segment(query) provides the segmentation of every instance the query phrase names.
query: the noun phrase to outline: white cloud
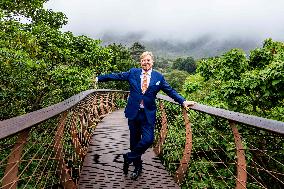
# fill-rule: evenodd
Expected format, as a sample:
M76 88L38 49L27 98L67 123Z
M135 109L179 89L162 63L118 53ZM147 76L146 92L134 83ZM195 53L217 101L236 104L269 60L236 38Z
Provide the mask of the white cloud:
M97 38L102 37L105 32L112 32L121 35L129 33L140 32L144 33L144 39L159 39L184 41L191 40L207 35L212 35L220 39L233 38L253 38L262 40L266 38L271 37L276 40L284 40L284 27L283 23L284 19L284 0L240 0L236 1L216 0L174 0L113 0L50 0L45 6L56 11L61 11L67 15L69 21L68 25L64 27L64 30L69 30L77 34L83 34Z

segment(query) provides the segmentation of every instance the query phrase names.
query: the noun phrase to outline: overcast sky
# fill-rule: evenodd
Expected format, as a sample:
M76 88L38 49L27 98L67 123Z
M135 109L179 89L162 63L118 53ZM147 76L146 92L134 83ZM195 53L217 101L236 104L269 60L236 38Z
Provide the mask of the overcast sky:
M275 40L284 41L284 0L186 0L50 0L44 7L65 13L68 18L68 24L64 27L64 31L70 31L78 35L86 35L95 38L100 38L106 33L114 33L118 35L125 35L129 33L143 33L142 39L146 40L157 39L187 41L195 40L203 36L213 36L220 39L236 38L245 39L255 39L262 40L270 37Z

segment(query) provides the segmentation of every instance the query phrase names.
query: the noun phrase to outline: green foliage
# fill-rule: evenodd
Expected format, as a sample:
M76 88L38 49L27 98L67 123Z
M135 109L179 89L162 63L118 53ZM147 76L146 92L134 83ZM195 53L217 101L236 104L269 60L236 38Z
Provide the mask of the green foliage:
M194 75L190 75L186 80L183 86L183 90L182 92L183 96L187 99L196 101L197 102L209 105L222 108L227 108L227 103L223 102L218 92L222 86L220 85L221 81L219 80L215 80L211 79L207 81L199 74L201 73L197 73Z
M61 12L54 12L51 10L39 9L39 11L38 9L34 15L31 15L31 18L34 24L43 24L47 25L52 28L56 28L58 29L62 27L62 26L67 24L67 18L65 14Z
M22 114L53 104L69 97L83 90L90 88L94 73L99 73L111 67L110 62L112 56L109 50L98 46L98 42L94 42L84 36L75 37L69 33L62 33L47 26L31 25L26 25L20 24L15 21L8 21L6 22L1 22L1 28L5 31L0 33L1 37L0 60L0 65L2 73L0 77L1 81L0 105L7 107L1 111L0 115L1 119Z
M279 42L275 42L271 40L273 39L268 39L264 41L263 48L256 48L256 49L251 51L250 54L249 62L249 66L254 69L257 68L262 68L268 64L272 61L277 57L282 57L283 59L283 53L280 52L283 52L283 43Z
M155 69L162 70L160 71L164 72L164 70L170 69L172 67L173 61L172 59L168 59L163 57L156 57L153 67Z
M198 72L207 80L210 78L218 79L223 81L227 81L228 80L233 79L237 80L240 79L240 74L244 72L248 67L246 56L243 50L237 49L233 49L228 52L224 54L220 57L215 57L201 60L198 64L197 72Z
M209 80L210 78L214 79L212 78L216 79L216 76L221 67L221 58L217 57L211 57L213 58L201 59L197 64L197 73L199 73L203 78L204 76L205 81Z
M183 87L183 85L182 85L184 81L185 81L189 74L187 72L178 70L173 70L165 74L164 75L166 80L171 86L172 87L176 90L179 91L181 91Z
M246 56L242 50L234 49L218 57L214 57L200 60L198 63L197 73L188 77L183 87L184 96L188 99L204 104L268 118L284 121L283 115L284 99L284 77L284 43L280 42L276 42L269 39L264 42L263 47L251 51L249 56ZM230 188L234 187L234 183L229 181L234 179L235 170L231 163L234 161L236 155L230 129L226 127L227 123L221 120L217 120L210 117L191 112L190 114L193 130L193 147L190 167L185 181L183 187L190 187L221 188L226 187ZM270 187L279 188L281 184L265 171L258 170L259 167L281 173L283 172L283 167L279 162L283 157L283 138L275 136L270 133L242 125L238 128L242 136L242 142L244 146L248 167L247 171L252 175L258 175L257 180L248 177L247 187L251 188L260 188L260 183ZM228 163L226 169L217 165L213 165L208 159L209 157L213 162L218 161L218 155L223 161ZM215 154L213 149L225 149ZM217 179L224 177L227 183ZM175 137L179 137L180 134L176 132Z
M1 108L0 115L1 120L5 119L39 109L61 101L84 90L91 88L95 75L112 71L123 71L133 66L134 62L131 57L130 52L124 47L113 45L109 47L104 47L100 46L100 41L89 38L85 36L75 36L70 32L62 32L58 29L65 23L65 16L60 13L53 12L50 10L44 10L42 5L43 1L22 1L12 6L9 6L13 1L6 1L1 3L0 32L0 67L1 71L0 80L0 106L6 108ZM19 15L33 19L31 24L22 24L11 15Z
M173 61L173 63L172 68L175 69L186 71L189 73L195 73L196 67L195 61L192 57L189 57L185 58L178 58Z
M284 52L284 47L283 43L275 42L271 42L269 39L270 43L266 41L262 50L260 51L267 51L267 49L275 54L265 61L264 60L261 54L258 59L261 59L258 66L245 71L241 74L239 80L230 80L224 83L222 87L223 91L221 93L227 100L230 107L236 107L235 110L249 112L247 113L254 112L258 115L266 117L271 109L275 107L283 100L284 94L283 86L284 84L284 60L283 56ZM252 55L253 61L258 58L253 50ZM280 115L275 118L278 119L282 119Z
M44 24L49 26L50 27L58 29L67 24L67 18L65 14L61 12L55 12L51 10L45 10L43 7L43 3L47 2L49 0L31 0L33 1L27 0L5 0L0 3L0 9L5 11L6 15L4 16L9 19L14 19L16 15L17 16L24 17L32 22L32 23L37 24Z
M221 64L221 68L218 73L216 77L223 81L227 81L231 79L238 80L240 79L240 75L248 68L248 65L245 52L243 50L237 49L232 49L232 50L226 53L221 57L222 61L220 62Z
M144 47L141 43L137 42L135 42L129 49L131 53L132 57L136 62L140 62L140 55L145 51L146 51L145 45Z
M185 84L183 86L185 94L186 93L191 93L196 92L196 91L201 89L202 85L204 82L204 78L199 74L194 74L196 75L191 75L188 77L187 78Z
M219 119L202 113L198 113L194 111L190 111L189 114L193 136L192 142L193 146L190 160L190 164L185 178L180 188L225 188L223 187L233 188L235 184L235 165L231 163L235 161L235 148L229 127L226 120ZM169 103L165 103L166 112L168 121L167 124L168 130L166 142L163 146L162 156L161 159L167 169L174 175L179 165L184 149L186 137L184 123L180 107Z
M113 57L109 64L113 66L112 68L108 68L104 73L117 72L125 72L134 67L139 67L139 65L132 57L130 50L128 49L124 46L120 44L112 44L107 46L111 51L113 55ZM115 81L112 81L108 82L98 83L99 87L101 88L108 89L125 90L129 90L129 86L128 82Z
M113 55L113 57L110 63L112 65L114 65L114 69L112 70L107 70L110 71L127 71L131 68L140 66L139 65L132 57L132 55L128 48L120 44L118 45L114 44L108 45L107 47L112 50L111 51Z
M18 15L22 15L26 17L28 17L36 12L36 10L42 9L43 7L43 3L47 2L49 0L4 0L0 2L0 9L4 10L7 14L7 15L11 14Z
M91 87L90 85L92 81L92 77L93 73L90 69L86 68L72 66L72 67L67 66L63 65L60 65L50 72L50 80L53 81L53 85L58 86L52 90L59 94L59 97L63 100L67 98L71 95L73 95L77 94L82 91L89 89ZM54 97L55 93L53 93Z
M269 39L264 42L263 48L259 48L252 50L248 59L242 50L236 49L230 51L219 57L210 58L201 60L198 64L197 72L203 77L205 81L212 82L218 82L220 87L216 88L212 87L200 89L198 92L202 93L204 90L211 90L211 99L217 99L225 104L225 106L232 110L260 116L268 117L272 118L270 113L274 107L278 106L283 101L284 93L283 87L284 77L283 79L284 71L284 44L280 42L275 42ZM283 120L281 114L276 115L274 111L273 115L273 119ZM205 102L207 102L208 97L204 97ZM188 96L192 91L187 90Z
M17 51L5 48L0 48L0 55L1 58L0 63L0 67L2 71L1 78L1 90L0 97L1 107L6 107L5 109L3 108L1 112L1 118L7 118L11 116L19 115L38 108L39 106L39 101L42 97L46 91L46 65L44 62L31 59L27 53L19 50Z
M58 29L68 22L66 16L62 13L43 9L44 0L20 1L5 0L0 2L0 108L0 120L19 115L45 107L63 100L84 90L91 88L94 76L103 73L126 71L130 68L139 66L139 55L146 50L144 46L137 42L129 49L121 45L112 44L106 47L100 46L100 41L83 36L75 36L70 32L62 32ZM186 80L183 90L184 95L187 99L210 105L284 121L283 115L284 111L284 90L284 44L269 39L264 42L263 47L251 51L248 58L241 49L233 49L219 57L203 59L198 62L197 74L188 76L185 72L173 70L166 74L166 78L174 88L181 90L182 83ZM192 161L182 188L234 188L234 177L235 169L233 164L235 157L234 147L231 134L226 121L199 114L195 112L189 112L192 121L193 140ZM170 171L174 173L180 160L185 142L185 131L181 114L180 107L166 104L169 128L168 136L164 147L162 160ZM283 159L283 153L279 153L269 144L275 144L283 150L282 139L267 136L262 132L263 137L255 137L256 130L250 130L242 126L240 132L248 136L245 145L248 162L260 162L270 168L277 168L276 164L270 163L270 159L248 150L249 145L272 152L271 159ZM188 71L193 74L195 67L195 61L189 57L174 60L162 59L157 59L154 65L165 70L171 67ZM124 83L110 83L100 85L101 88L128 89L128 85ZM31 24L22 24L13 16L22 16L31 20ZM41 141L40 131L34 136L30 136L36 141ZM5 140L0 143L8 150L12 145L8 146ZM34 144L32 151L40 151L40 146ZM249 181L248 186L254 188L258 187L254 183ZM125 105L125 101L117 100L120 106ZM258 176L268 181L263 172ZM221 165L213 162L218 162L221 158L225 163ZM7 150L3 150L2 156L6 157ZM30 164L34 168L40 164ZM249 170L259 174L256 170ZM14 144L14 138L10 139ZM67 151L72 147L66 147ZM26 155L31 157L32 153ZM73 161L68 164L75 164ZM0 170L1 175L4 170ZM253 169L252 165L249 169Z
M99 74L114 71L125 71L135 64L128 49L119 45L111 45L107 47L100 46L101 41L92 39L85 36L75 36L70 32L62 32L59 30L63 25L67 23L67 17L62 13L43 9L42 5L44 1L13 1L7 0L0 3L0 105L1 109L0 114L0 120L6 119L40 109L55 104L92 87L94 77ZM22 179L18 182L18 187L22 188L26 187L31 188L36 185L42 188L49 187L47 188L56 187L55 183L59 183L58 178L55 173L57 161L52 160L46 161L47 158L54 157L53 148L49 149L45 147L50 144L52 147L54 141L50 140L49 136L54 136L54 124L52 118L42 125L38 125L36 129L38 132L33 131L29 137L29 143L25 145L28 150L23 151L23 158L30 159L34 158L41 159L36 155L48 153L50 157L43 158L39 161L25 161L21 163L20 169ZM78 179L81 165L77 158L65 159L68 167L74 180ZM64 142L65 158L70 157L74 157L74 149L71 143L70 137L66 131L67 135L63 137ZM1 156L6 158L15 141L14 140L1 140ZM30 20L32 22L28 24L20 23L16 16L21 16ZM30 175L44 175L46 178L42 180L34 179L38 177L30 177ZM117 99L119 106L125 105L125 101L121 99ZM3 177L5 167L0 168L0 177ZM116 89L125 87L123 86L116 86ZM43 136L45 132L48 136Z

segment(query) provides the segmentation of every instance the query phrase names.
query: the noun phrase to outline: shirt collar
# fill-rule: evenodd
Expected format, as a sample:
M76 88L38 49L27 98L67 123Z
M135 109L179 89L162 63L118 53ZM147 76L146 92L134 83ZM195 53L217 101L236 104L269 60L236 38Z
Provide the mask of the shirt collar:
M147 75L151 76L152 68L148 71L147 70ZM145 72L142 68L142 72L141 74L142 76Z

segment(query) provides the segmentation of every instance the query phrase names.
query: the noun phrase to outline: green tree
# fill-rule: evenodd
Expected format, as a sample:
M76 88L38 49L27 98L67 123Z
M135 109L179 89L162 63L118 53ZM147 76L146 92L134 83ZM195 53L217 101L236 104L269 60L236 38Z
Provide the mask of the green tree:
M244 51L240 49L233 49L225 53L220 57L214 57L206 59L202 59L198 64L197 72L198 72L207 80L210 78L218 79L224 81L226 81L232 79L236 80L240 79L240 75L248 69L248 61L246 57L246 55Z
M195 61L192 57L189 57L185 58L178 58L173 61L172 68L175 69L187 71L189 73L194 73L196 69L196 66Z
M43 11L43 1L16 1L7 1L1 2L0 17L0 68L2 73L0 76L0 103L1 107L0 116L0 120L5 119L39 109L61 101L83 90L89 89L92 85L94 75L107 72L119 66L111 64L115 55L110 48L100 47L100 41L89 38L85 36L75 36L70 32L61 32L59 28L61 24L52 25L47 23L64 23L65 18L61 13L57 14L47 10ZM14 16L16 15L35 19L30 24L21 24ZM32 13L42 13L41 14L29 15ZM45 16L46 11L49 13Z
M136 67L140 66L139 65L132 57L131 53L128 48L120 44L118 44L118 45L114 43L107 46L111 51L113 55L113 57L110 63L113 67L111 69L107 70L107 73L112 72L123 72L127 71L131 68ZM99 87L101 88L114 89L129 90L129 86L128 82L114 81L110 81L112 82L107 82L99 83Z
M284 88L284 43L274 41L268 39L263 42L263 47L252 50L248 57L241 49L233 49L218 57L213 57L199 60L198 64L197 73L186 78L183 88L184 97L198 102L204 104L277 120L284 121ZM235 183L230 181L234 178L235 169L230 162L234 161L235 155L233 143L228 123L223 120L206 115L189 111L194 126L193 128L194 144L191 159L191 165L185 182L183 183L185 188L195 186L195 187L220 188L228 187L233 188ZM252 175L257 175L256 182L248 178L247 185L248 188L259 188L259 182L264 186L268 186L272 188L281 188L282 184L275 179L273 174L271 177L264 171L259 171L259 167L281 173L283 172L283 166L277 162L283 159L280 146L283 144L283 139L266 132L239 124L239 131L244 139L243 142L246 150L247 170ZM176 130L174 129L183 122L175 119L175 125L173 131L169 131L171 136L168 136L163 153L166 164L170 170L173 166L169 162L175 162L179 160L171 154L180 154L182 150L176 149L177 145L172 145L173 142L181 138L180 128ZM214 172L210 163L202 163L206 160L214 161L216 155L226 163L226 168L217 166L217 171L226 177L226 186L219 180L215 180L217 176ZM226 153L219 151L217 155L212 149L226 149ZM212 172L212 177L205 175L209 172ZM260 155L264 150L266 155ZM275 176L281 180L281 176Z
M0 9L4 10L6 14L6 18L13 19L15 15L16 16L24 17L29 20L33 23L37 24L39 23L47 25L51 27L59 29L60 28L64 25L67 24L67 18L65 14L61 12L55 12L51 10L47 10L43 8L43 4L49 0L6 0L1 2L0 3Z
M283 84L284 80L283 76L284 64L284 44L281 42L275 42L270 39L265 40L262 48L257 48L251 51L249 57L240 49L233 49L219 57L215 57L207 59L202 59L198 64L197 72L208 82L219 83L219 87L210 89L214 95L214 98L218 98L218 100L223 101L229 109L246 113L253 114L260 116L269 117L274 119L283 120L283 116L274 112L271 115L271 111L278 109L283 105L283 99L284 95Z
M133 59L137 62L140 62L140 55L146 50L145 45L144 47L141 43L137 42L134 42L132 46L129 48Z
M173 60L171 59L166 58L162 57L156 56L155 60L154 65L153 64L154 69L158 69L162 71L169 69L171 69L173 62Z
M172 70L172 71L165 74L164 73L165 77L165 78L170 85L175 89L178 91L181 91L183 87L183 84L189 74L187 72L178 70Z
M240 74L240 78L226 82L223 85L221 94L224 95L224 98L229 100L227 101L231 108L237 105L237 110L244 110L249 113L253 112L261 116L267 117L272 109L279 106L279 107L283 105L284 93L284 43L280 42L274 42L270 39L265 41L262 49L258 49L251 51L251 55L248 62L253 65L247 70ZM273 119L279 119L284 121L283 116L280 115ZM263 54L268 54L265 58Z
M43 4L49 0L4 0L0 2L0 9L4 10L7 17L8 17L12 15L14 16L19 15L26 17L30 17L35 14L37 10L42 9L43 9Z
M126 71L133 67L137 67L139 64L133 59L130 51L124 46L120 44L118 44L118 45L114 43L107 46L111 51L113 55L113 58L111 62L112 65L116 65L116 66L115 70L109 70L112 71Z

